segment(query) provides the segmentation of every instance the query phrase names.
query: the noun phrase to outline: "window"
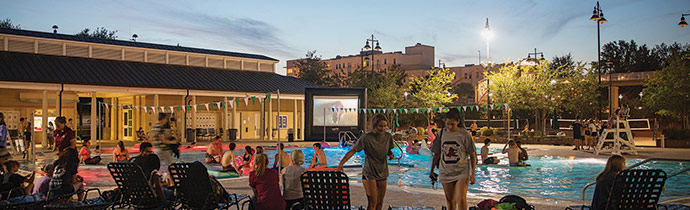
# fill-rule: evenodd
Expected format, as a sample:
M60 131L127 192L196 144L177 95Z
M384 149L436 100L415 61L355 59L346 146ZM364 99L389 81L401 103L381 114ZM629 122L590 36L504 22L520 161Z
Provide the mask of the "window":
M476 78L479 78L479 72L476 72Z
M465 73L464 76L464 78L467 78L468 74L469 73Z
M396 64L396 59L394 57L393 62L393 64Z
M472 76L473 75L469 74L469 78L467 79L472 79Z
M384 64L387 64L387 59L384 59Z

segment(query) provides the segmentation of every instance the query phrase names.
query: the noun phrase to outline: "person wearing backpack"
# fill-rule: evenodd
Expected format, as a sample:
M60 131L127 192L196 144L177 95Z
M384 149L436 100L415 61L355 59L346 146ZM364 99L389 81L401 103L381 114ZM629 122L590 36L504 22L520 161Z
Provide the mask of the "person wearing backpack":
M469 185L475 183L476 164L477 162L476 148L470 133L465 129L459 127L460 115L458 109L450 109L445 118L445 128L439 131L432 146L432 152L434 153L433 160L430 172L430 178L434 180L438 179L443 186L447 205L449 210L462 209L468 209L467 198L467 193ZM434 168L438 165L439 169L439 177L434 172Z

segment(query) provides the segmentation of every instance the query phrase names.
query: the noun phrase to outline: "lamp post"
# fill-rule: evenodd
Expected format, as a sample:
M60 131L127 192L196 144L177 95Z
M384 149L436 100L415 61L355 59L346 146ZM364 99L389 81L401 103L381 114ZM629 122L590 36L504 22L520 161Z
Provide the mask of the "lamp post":
M597 54L598 58L597 67L599 75L599 81L598 79L599 87L600 89L601 87L601 57L600 30L600 25L608 21L604 18L604 15L598 1L597 2L593 10L593 14L590 18L590 20L596 21L597 25L597 37L598 49L597 47L598 52ZM599 99L599 103L600 107L599 112L599 119L602 119L602 113L603 105L601 95L600 93Z
M544 59L544 55L543 52L537 52L537 48L535 48L534 51L534 53L528 53L528 61L531 57L531 55L534 55L535 60L537 60L537 62L535 63L540 63L538 62ZM537 55L539 55L541 56L537 59Z
M688 24L685 20L684 16L690 16L690 14L681 14L681 20L677 25L677 26L682 27L684 27L688 25Z
M372 39L367 39L364 49L369 50L371 49L370 53L372 58L371 59L372 71L374 71L374 50L379 51L382 49L379 45L379 40L375 39L374 35L372 33L371 38ZM372 45L374 44L374 41L376 44L374 48L372 48L369 44L370 40Z
M491 67L490 56L490 45L489 40L493 37L493 33L490 28L488 18L486 18L486 21L485 26L482 32L483 35L486 39L487 54L486 57L486 64L487 73L488 73ZM487 98L487 107L490 103L489 84L489 80L487 79L486 78L487 84L486 82ZM490 124L491 114L489 109L487 112L487 127L490 127Z

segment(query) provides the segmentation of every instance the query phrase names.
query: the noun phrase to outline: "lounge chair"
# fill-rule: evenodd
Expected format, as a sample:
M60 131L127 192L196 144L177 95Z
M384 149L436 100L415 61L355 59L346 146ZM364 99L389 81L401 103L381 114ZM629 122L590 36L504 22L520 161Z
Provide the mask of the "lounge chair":
M435 208L426 206L417 207L403 206L399 207L389 206L388 210L435 210ZM445 210L445 207L444 208Z
M123 208L127 207L137 209L163 209L171 207L172 203L168 202L167 203L161 202L159 198L156 195L153 188L148 183L148 181L142 169L137 165L133 163L109 163L107 167L111 175L116 183L122 194L122 199L117 203Z
M657 208L659 199L663 190L667 175L663 170L657 169L628 169L620 172L616 175L609 196L606 208L608 210L633 210L645 209L656 210ZM567 210L588 210L592 206L582 205L580 206L570 206L565 209Z
M76 193L81 193L81 192L85 193L84 198L86 198L82 201L73 202L61 204L49 204L44 206L44 209L86 209L93 210L91 209L102 210L107 209L115 204L114 202L105 200L102 195L100 190L96 188L90 189L78 192ZM97 191L99 196L95 198L87 199L89 191ZM74 194L70 195L70 197Z
M301 204L305 210L319 210L323 209L338 210L363 209L361 206L359 207L352 206L350 201L349 180L346 174L340 171L306 171L301 177L305 204Z
M209 177L206 167L201 163L197 161L190 163L174 163L169 166L169 171L179 195L181 204L183 209L227 209L235 205L238 210L240 209L239 202L245 199L249 198L249 196L245 194L228 194L222 186L218 189L217 187ZM223 195L228 195L223 197L217 195L216 190L221 190Z

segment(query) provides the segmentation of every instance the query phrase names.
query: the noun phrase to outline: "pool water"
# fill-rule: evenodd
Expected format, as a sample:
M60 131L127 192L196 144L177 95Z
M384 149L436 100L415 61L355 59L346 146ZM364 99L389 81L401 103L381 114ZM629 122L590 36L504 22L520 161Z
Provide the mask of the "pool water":
M582 188L587 184L594 181L596 177L605 167L606 159L588 158L581 158L550 156L531 156L528 162L533 168L514 168L502 166L487 166L481 165L477 166L476 183L470 186L470 193L494 193L567 199L581 199ZM391 170L388 183L398 183L399 178L402 185L415 187L432 188L431 182L429 178L429 167L431 163L431 157L420 155L412 155L405 153L401 162L414 165L414 167L403 168L397 171ZM667 200L690 196L690 171L667 180L661 200ZM652 168L664 170L668 175L690 166L686 163L653 161L638 167L642 169ZM327 155L329 166L336 166L348 150L340 148L328 148L324 149ZM355 165L362 164L364 159L364 152L358 152L345 165ZM304 167L308 166L313 154L313 148L301 148L305 155L305 162ZM594 186L590 186L586 193L586 198L590 201L594 191ZM627 161L627 165L631 165L642 160L636 159ZM500 153L500 149L491 148L490 153ZM499 156L502 164L508 163L504 156ZM271 159L276 151L266 151ZM394 149L397 158L401 150ZM436 183L437 190L442 190L440 184ZM350 179L362 180L358 175Z
M581 199L582 188L587 184L593 181L598 174L605 166L606 160L593 158L575 158L552 156L531 156L528 162L533 168L514 168L498 166L487 166L481 165L477 166L476 183L470 186L470 193L493 193L568 199ZM431 163L431 157L404 153L401 163L414 165L414 167L403 167L399 170L391 168L388 182L392 184L397 183L399 179L402 185L423 188L432 188L431 182L429 178L429 167ZM105 166L113 159L105 157L101 165L90 166L80 165L79 174L83 176L87 185L94 187L115 185ZM690 196L690 191L686 188L690 187L690 172L689 172L671 178L666 181L665 189L661 200L666 200ZM639 167L662 169L668 174L674 173L690 165L686 163L668 162L651 162ZM344 148L324 148L329 166L337 166L348 150ZM205 156L204 152L196 151L183 151L181 158L175 161L189 161L202 160ZM364 161L364 151L356 153L345 165L361 165ZM314 152L312 148L298 148L305 153L305 163L302 167L308 167L311 162ZM269 166L272 166L276 150L264 150L270 160ZM585 197L590 201L595 186L590 186ZM642 160L627 160L629 166ZM395 157L399 156L401 151L394 148ZM499 149L492 148L489 152L500 153ZM361 180L361 176L354 176L350 179ZM442 190L440 184L436 183L437 190ZM238 150L235 155L241 155L244 153ZM501 159L502 164L506 163L508 159ZM31 167L23 164L22 168ZM285 149L289 152L295 149Z

